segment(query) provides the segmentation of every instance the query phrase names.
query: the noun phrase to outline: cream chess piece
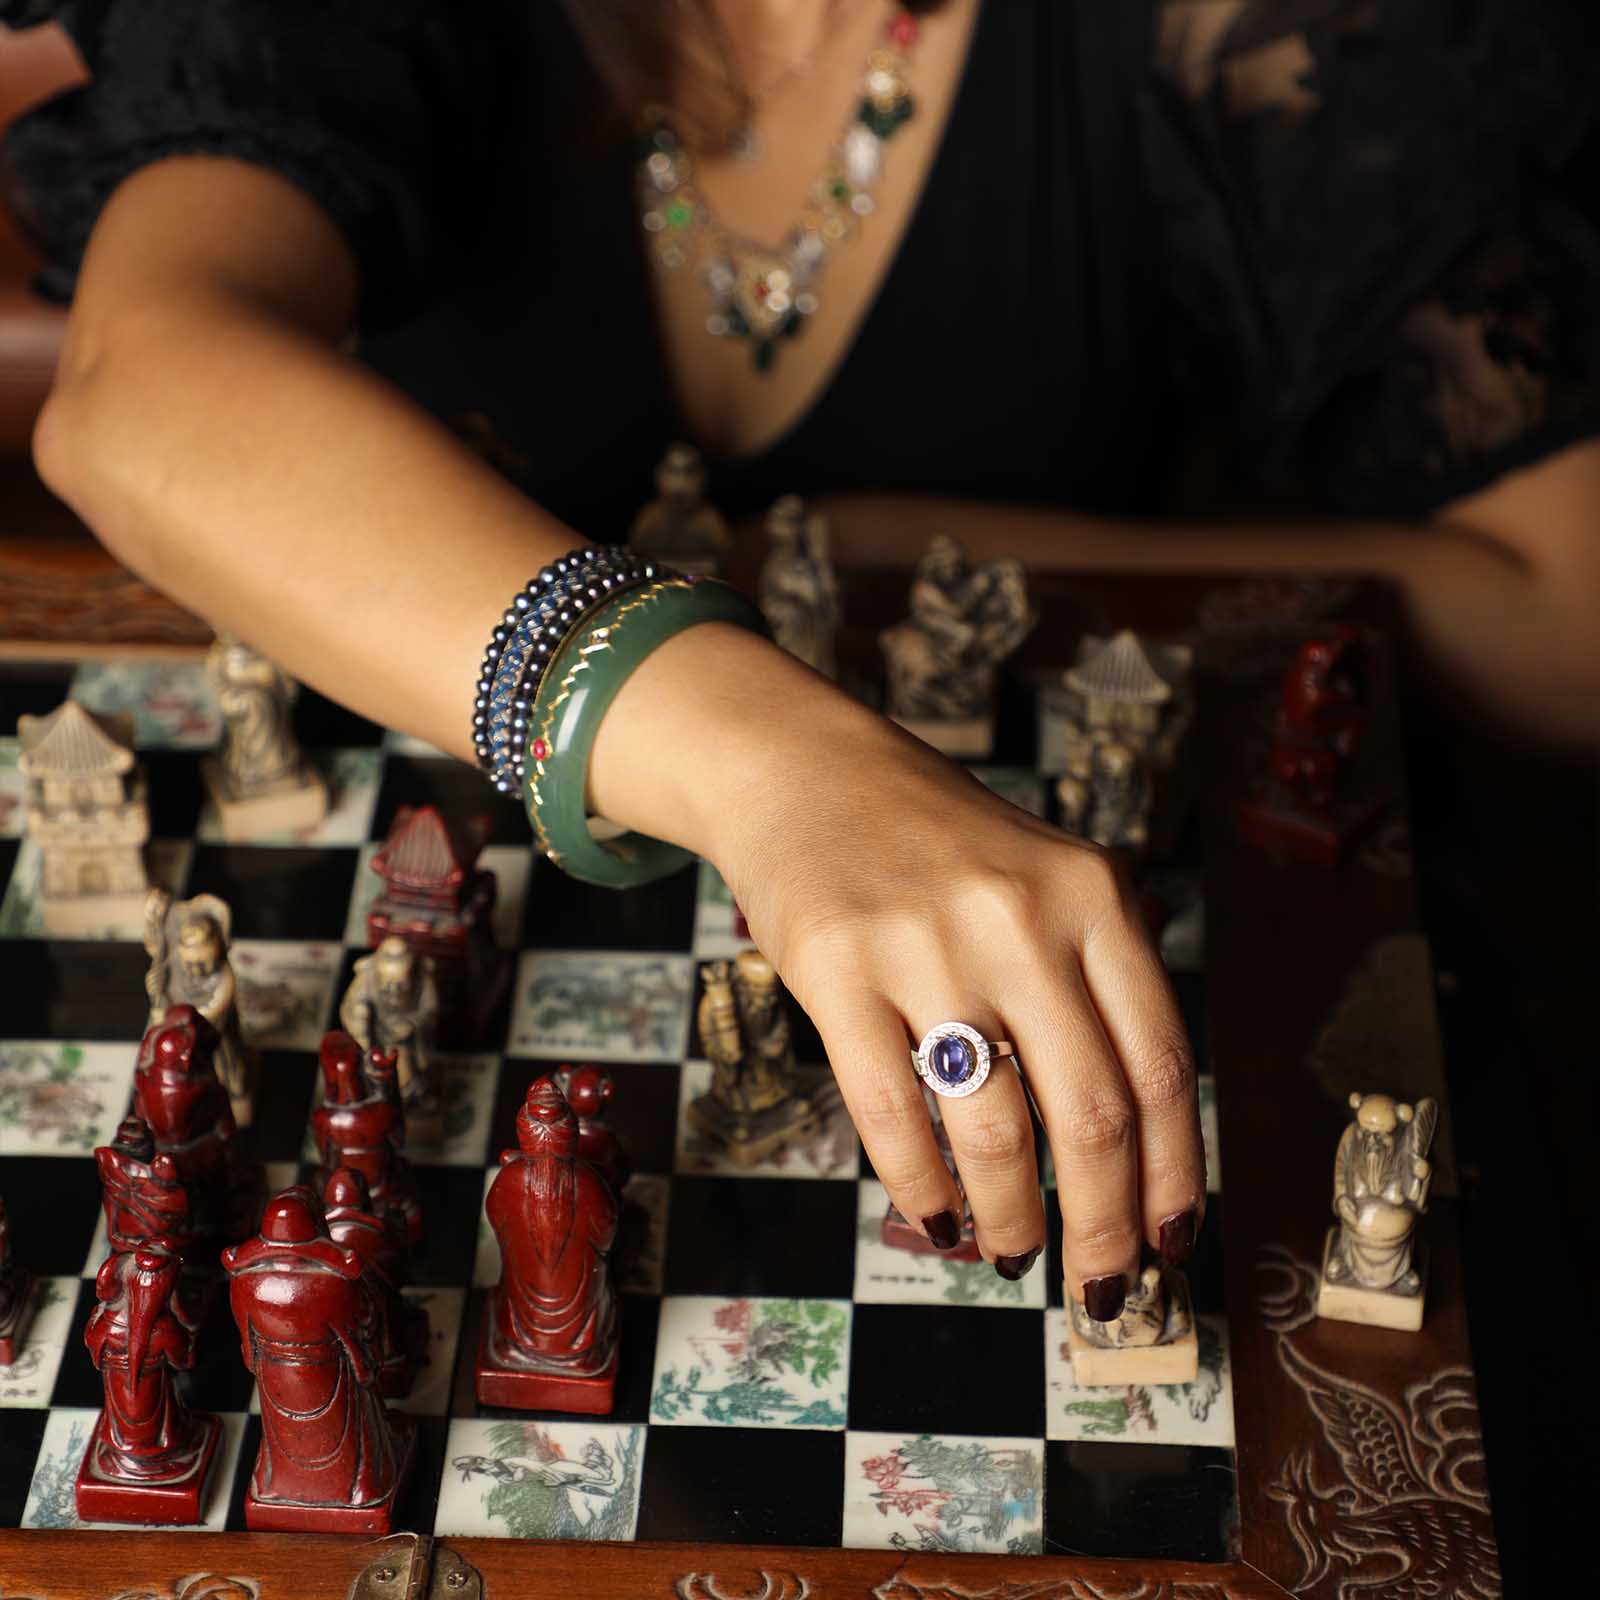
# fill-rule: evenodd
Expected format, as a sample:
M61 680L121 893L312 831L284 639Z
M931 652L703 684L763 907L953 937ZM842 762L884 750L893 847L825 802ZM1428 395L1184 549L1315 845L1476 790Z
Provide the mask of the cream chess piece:
M641 554L687 573L715 577L728 557L732 540L727 524L716 508L703 500L707 474L699 451L689 444L677 443L671 445L656 470L658 498L642 508L629 533L629 547Z
M1152 1263L1146 1265L1127 1295L1122 1312L1117 1319L1101 1323L1089 1317L1081 1304L1068 1300L1068 1338L1074 1381L1085 1387L1191 1383L1199 1375L1198 1342L1187 1281L1181 1272Z
M803 500L790 494L773 503L766 525L770 548L760 576L759 603L777 644L828 677L837 676L835 638L840 622L840 605L836 577L829 558L827 521L820 513L807 514Z
M430 959L417 953L400 935L390 935L381 940L375 951L355 961L353 978L340 1004L340 1024L364 1050L394 1051L408 1139L412 1146L435 1146L443 1141L442 1107L435 1079L432 1055L437 1024L438 1002Z

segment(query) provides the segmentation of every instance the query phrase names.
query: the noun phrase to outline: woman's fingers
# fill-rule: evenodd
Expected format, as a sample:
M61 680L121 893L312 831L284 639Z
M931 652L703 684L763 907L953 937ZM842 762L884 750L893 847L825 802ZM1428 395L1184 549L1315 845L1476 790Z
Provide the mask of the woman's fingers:
M887 1001L859 993L843 1004L829 998L805 1007L818 1029L849 1112L871 1162L892 1203L940 1249L952 1249L959 1243L962 1215L961 1193L938 1147L908 1049L904 1019Z

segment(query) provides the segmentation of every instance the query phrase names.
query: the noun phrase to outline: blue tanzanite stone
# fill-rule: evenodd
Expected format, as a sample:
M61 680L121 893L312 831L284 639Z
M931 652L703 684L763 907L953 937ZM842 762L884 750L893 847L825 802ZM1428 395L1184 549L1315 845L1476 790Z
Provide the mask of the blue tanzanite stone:
M929 1067L940 1082L950 1087L958 1086L969 1079L976 1067L976 1056L970 1045L958 1036L947 1036L936 1041L929 1054Z

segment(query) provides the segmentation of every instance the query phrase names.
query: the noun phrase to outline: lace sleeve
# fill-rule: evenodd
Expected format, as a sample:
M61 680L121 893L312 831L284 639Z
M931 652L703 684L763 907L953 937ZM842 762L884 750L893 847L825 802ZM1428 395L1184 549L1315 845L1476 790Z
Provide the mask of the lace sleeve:
M93 225L113 188L137 168L170 153L215 153L239 157L279 172L314 198L348 237L361 269L361 322L370 329L400 320L417 305L464 218L463 198L483 164L481 144L492 51L478 0L0 0L0 20L17 26L56 20L72 35L92 79L19 119L6 138L4 171L7 203L47 257L44 292L68 299Z
M1240 476L1310 488L1345 510L1419 516L1600 428L1600 233L1563 192L1565 170L1582 138L1595 67L1551 4L1519 0L1162 0L1155 85L1141 119L1144 157L1162 239L1180 379L1195 407L1232 416Z

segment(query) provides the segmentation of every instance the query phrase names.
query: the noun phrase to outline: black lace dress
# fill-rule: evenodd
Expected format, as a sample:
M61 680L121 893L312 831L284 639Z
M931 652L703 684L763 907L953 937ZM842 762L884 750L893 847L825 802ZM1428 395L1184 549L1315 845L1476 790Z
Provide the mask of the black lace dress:
M715 497L740 513L787 491L908 490L1133 513L1160 507L1173 464L1196 427L1222 432L1236 490L1295 488L1330 508L1416 516L1600 429L1600 235L1572 195L1596 72L1585 42L1548 0L985 0L932 175L885 282L832 381L799 422L759 456L713 464ZM121 177L166 152L221 151L276 169L312 194L350 238L362 271L362 352L444 420L467 427L536 498L593 537L617 536L645 497L663 445L682 434L652 324L629 160L592 136L599 94L555 0L0 0L0 20L60 20L78 41L95 81L20 120L6 146L11 204L50 255L47 287L64 298L100 205Z

